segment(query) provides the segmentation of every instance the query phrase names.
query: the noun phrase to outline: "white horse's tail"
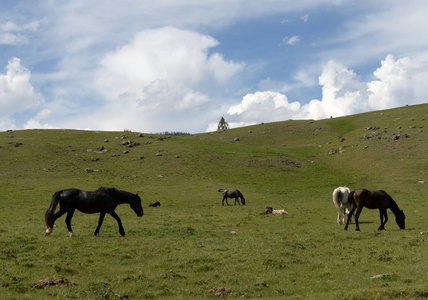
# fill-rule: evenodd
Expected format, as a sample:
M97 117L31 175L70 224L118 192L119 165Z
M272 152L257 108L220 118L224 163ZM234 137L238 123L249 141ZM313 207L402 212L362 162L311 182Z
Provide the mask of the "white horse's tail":
M348 198L350 191L350 189L346 187L337 187L333 192L333 202L336 208L338 214L337 221L338 225L344 224L345 220L345 215L347 215L348 211L349 203L348 202ZM345 213L345 208L348 210Z

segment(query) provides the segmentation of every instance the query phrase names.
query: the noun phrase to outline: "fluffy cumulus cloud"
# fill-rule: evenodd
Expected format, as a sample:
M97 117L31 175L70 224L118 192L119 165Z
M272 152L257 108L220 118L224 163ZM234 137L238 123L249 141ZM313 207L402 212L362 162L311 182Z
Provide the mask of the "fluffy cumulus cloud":
M134 128L143 128L147 130L180 130L171 123L175 120L183 126L190 123L190 118L195 118L195 122L200 121L198 117L209 113L210 108L215 105L216 89L221 91L231 84L235 75L243 69L243 64L225 60L219 53L210 53L211 49L218 45L218 41L211 37L196 32L169 27L147 30L138 32L132 40L115 50L106 54L101 60L100 67L96 73L94 86L108 100L103 109L104 118L97 118L97 125L88 123L88 126L100 126L105 129L112 129L122 125Z
M362 81L356 73L345 66L332 60L325 65L319 78L319 83L322 88L322 100L315 99L304 105L300 105L296 102L289 103L285 95L268 91L245 95L240 104L229 107L228 113L236 125L247 125L261 122L283 120L291 118L318 119L341 116L373 110L387 109L404 105L420 103L420 99L428 92L428 88L424 90L420 88L421 73L419 65L412 62L407 56L396 60L393 55L388 55L381 63L379 68L373 72L375 80L368 82Z
M396 61L392 55L388 55L382 63L381 67L376 70L373 75L378 79L369 83L368 84L369 97L368 101L369 107L373 109L380 109L402 105L402 104L412 102L415 97L413 85L412 73L415 67L409 57L405 57L397 60Z
M2 127L7 127L14 128L13 118L14 114L23 112L29 109L32 109L38 106L42 100L41 96L35 92L34 88L30 82L31 74L29 70L22 66L19 58L13 58L8 63L6 67L6 74L0 74L0 122Z

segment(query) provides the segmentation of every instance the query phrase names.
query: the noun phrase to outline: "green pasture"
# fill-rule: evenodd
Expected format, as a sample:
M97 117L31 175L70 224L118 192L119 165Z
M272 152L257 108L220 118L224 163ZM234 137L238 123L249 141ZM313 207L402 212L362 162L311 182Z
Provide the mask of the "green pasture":
M60 130L31 130L0 132L0 294L3 299L211 299L219 297L236 298L309 299L424 299L428 297L428 197L428 104L424 104L319 121L297 120L263 124L220 132L168 137L145 133ZM44 214L55 191L67 188L94 190L101 186L111 186L141 195L145 215L139 219L127 204L116 209L124 225L126 237L119 236L117 222L107 214L99 238L92 236L99 217L75 212L72 223L76 237L69 238L63 217L58 220L52 235L45 237ZM360 217L361 232L356 232L354 223L347 232L335 222L337 215L330 196L337 186L386 190L406 213L406 230L399 230L391 211L385 231L377 231L380 222L378 210L364 209ZM240 190L246 198L247 206L222 205L219 188ZM278 216L264 214L265 206L288 210L288 215ZM154 208L148 205L158 200L162 207ZM139 143L130 148L122 143Z

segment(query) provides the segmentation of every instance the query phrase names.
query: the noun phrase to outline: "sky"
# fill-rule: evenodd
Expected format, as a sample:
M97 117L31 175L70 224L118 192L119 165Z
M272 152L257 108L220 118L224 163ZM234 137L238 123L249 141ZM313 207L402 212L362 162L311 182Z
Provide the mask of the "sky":
M73 129L115 131L129 130L150 133L169 131L195 133L215 131L222 116L231 128L292 119L323 119L428 102L428 33L428 2L424 0L387 0L383 1L361 0L169 0L150 1L144 0L99 1L91 0L1 0L0 5L0 131L24 129Z

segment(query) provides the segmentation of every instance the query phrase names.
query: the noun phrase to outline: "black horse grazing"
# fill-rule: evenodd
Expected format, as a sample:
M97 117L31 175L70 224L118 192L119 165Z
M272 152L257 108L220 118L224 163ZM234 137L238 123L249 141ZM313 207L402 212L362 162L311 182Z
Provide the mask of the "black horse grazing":
M229 207L229 204L227 198L235 198L235 206L237 202L239 204L241 204L239 200L240 197L243 206L244 204L245 206L245 199L241 192L238 190L224 190L220 189L219 192L223 192L222 206L223 205L224 207L224 202L225 200L227 204Z
M402 210L400 210L398 206L394 200L384 191L374 191L363 189L359 189L355 191L352 191L349 195L348 201L351 205L351 209L348 215L347 224L346 222L345 230L347 230L352 216L355 210L357 210L355 216L356 230L359 231L359 216L364 206L370 209L379 209L381 224L378 230L385 230L384 227L388 220L387 211L388 208L394 213L396 218L396 222L401 229L405 229L405 216Z
M125 236L125 232L120 218L114 211L119 204L128 203L136 214L140 217L144 215L140 197L131 193L113 188L100 187L97 191L89 192L77 189L67 189L56 192L53 196L49 207L45 214L45 218L47 229L45 234L48 235L52 232L54 223L58 218L67 213L65 221L69 232L69 236L74 236L71 225L71 220L76 209L84 213L100 213L98 225L95 231L95 236L99 236L99 232L106 213L110 214L117 222L119 226L119 231L122 236ZM58 212L54 213L59 202L60 208Z

